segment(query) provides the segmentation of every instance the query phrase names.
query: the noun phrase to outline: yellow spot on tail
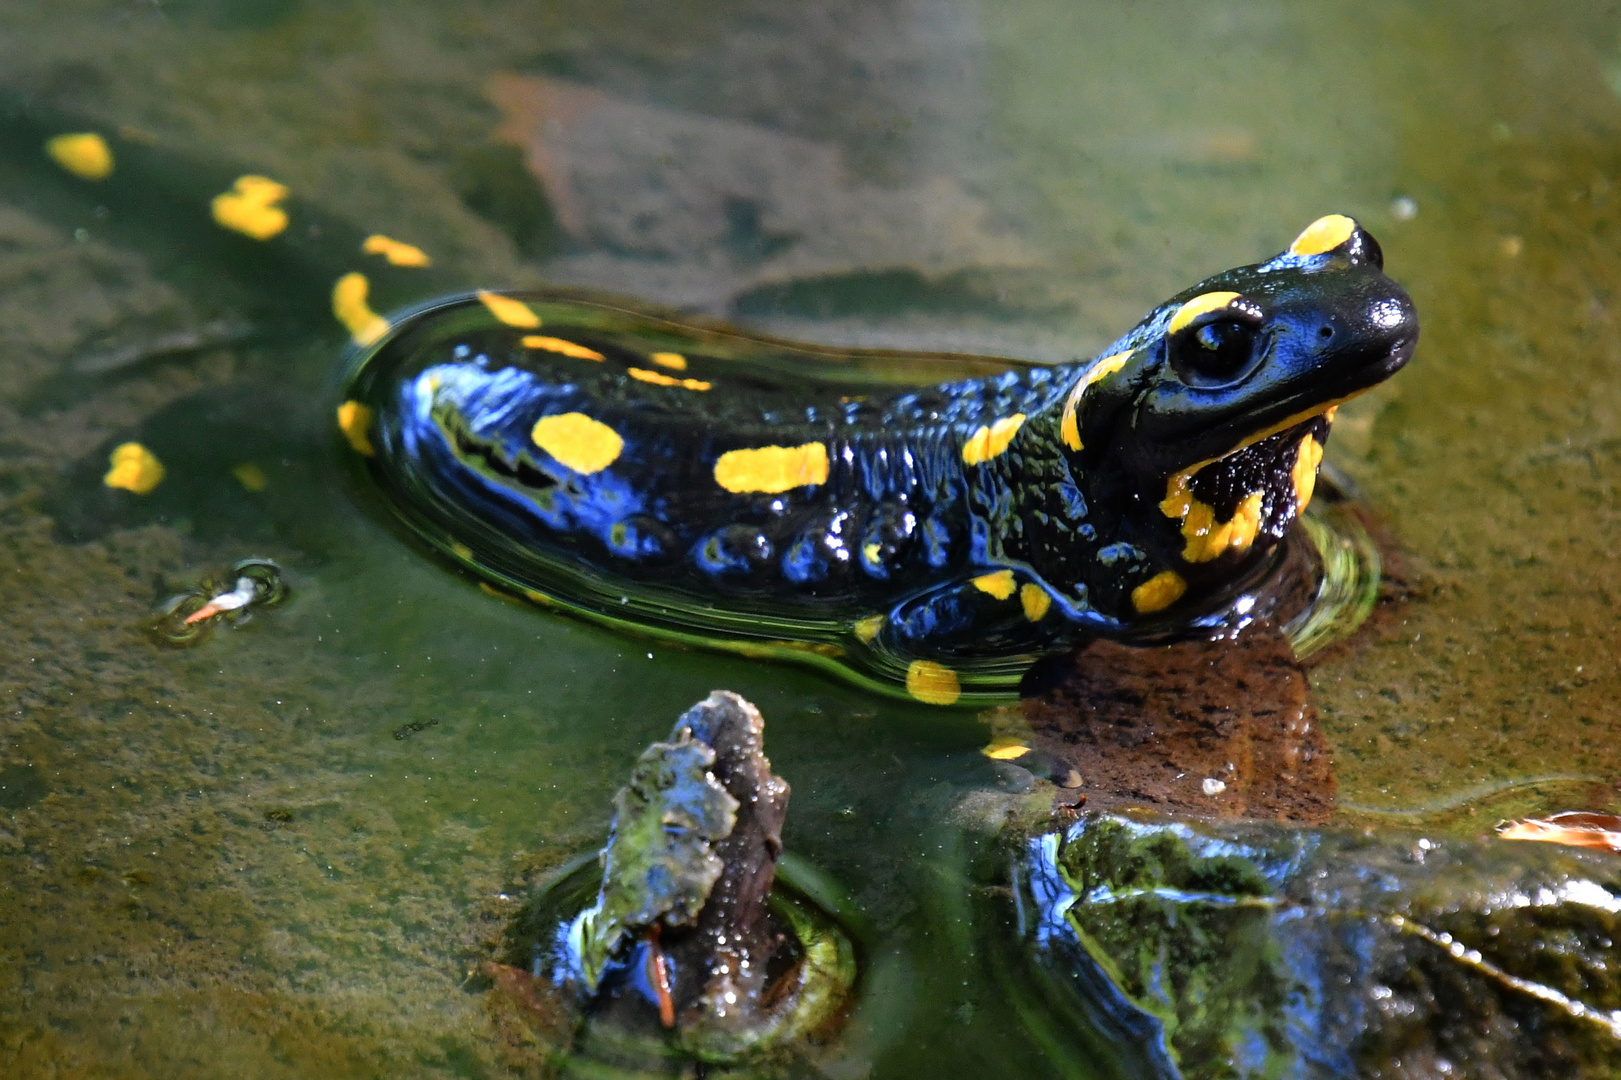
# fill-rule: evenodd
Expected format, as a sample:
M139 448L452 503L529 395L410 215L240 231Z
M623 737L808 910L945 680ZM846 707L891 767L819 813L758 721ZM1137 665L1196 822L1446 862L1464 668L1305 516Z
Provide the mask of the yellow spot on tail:
M1004 569L982 575L971 579L971 583L979 590L988 594L999 600L1006 600L1012 596L1016 587L1012 570Z
M680 379L647 369L631 367L627 371L631 377L637 380L658 385L683 388L695 391L709 391L713 385L706 381L690 378Z
M1354 220L1344 215L1332 214L1318 219L1306 227L1288 248L1289 253L1299 256L1307 256L1325 253L1339 246L1351 237L1356 227Z
M560 338L538 335L526 335L520 340L524 347L548 351L578 359L602 362L605 358L602 354L585 346Z
M396 240L380 234L373 234L365 239L361 247L362 253L382 256L393 266L417 268L431 266L432 259L424 251L413 245Z
M262 468L253 462L244 462L232 468L231 473L246 490L252 493L262 492L268 485L268 478Z
M353 449L364 456L372 456L376 453L369 439L369 430L374 416L371 408L357 401L349 400L340 404L337 410L337 419L339 428Z
M1071 450L1078 451L1082 449L1082 441L1078 430L1077 409L1086 390L1104 378L1117 372L1131 357L1131 352L1123 352L1103 358L1094 364L1071 391L1062 410L1060 430L1061 439Z
M911 662L906 675L907 692L918 701L933 705L952 705L959 699L961 692L959 679L954 671L936 662L918 659Z
M139 495L148 494L160 484L165 475L164 466L150 451L138 442L127 442L115 448L110 455L110 468L104 477L104 484L109 487L127 490Z
M1199 295L1184 303L1173 316L1167 326L1166 334L1175 334L1199 316L1225 307L1234 300L1239 298L1240 294L1229 291L1217 291Z
M992 425L979 427L966 439L961 452L963 461L967 464L980 464L991 459L1004 452L1026 419L1023 413L996 420Z
M1048 613L1052 604L1052 598L1043 588L1032 583L1026 583L1020 587L1020 601L1027 619L1032 622L1040 622Z
M714 467L714 478L723 489L736 493L782 493L798 487L825 483L829 474L829 461L826 446L818 441L793 447L772 446L728 451L718 458Z
M623 449L622 437L609 426L577 411L544 417L535 423L531 433L533 441L560 463L578 473L588 475L601 471L616 461Z
M1175 474L1168 480L1166 496L1160 504L1161 511L1168 517L1180 519L1180 530L1186 542L1182 555L1186 561L1195 563L1211 561L1231 550L1246 551L1257 537L1261 520L1263 493L1258 491L1251 493L1239 503L1228 521L1218 523L1215 519L1215 509L1196 498L1190 489L1192 471Z
M1184 594L1187 588L1187 583L1182 577L1173 571L1165 570L1135 588L1131 596L1134 607L1140 613L1149 613L1158 611L1172 604Z
M859 641L863 643L869 643L873 641L881 630L886 620L886 615L878 614L858 620L854 625L854 632Z
M1004 736L995 738L987 745L980 750L983 755L994 760L1015 760L1024 756L1031 751L1029 747L1023 740L1017 738Z
M350 332L354 343L363 347L373 344L387 333L390 327L387 320L375 313L368 305L369 281L363 273L351 272L344 275L334 284L331 302L334 315Z
M236 179L232 191L217 195L211 202L213 218L221 226L262 241L269 240L283 231L290 222L286 211L276 205L290 193L288 187L266 177L255 175L244 175Z
M98 181L104 179L114 171L114 156L105 139L98 133L70 133L49 138L44 145L46 153L65 170L85 180Z
M683 371L687 369L688 363L685 357L681 353L667 352L657 352L649 355L649 359L654 363L672 370Z
M1314 492L1318 471L1323 455L1323 446L1317 442L1311 434L1307 434L1302 439L1297 452L1297 458L1291 472L1291 478L1296 500L1297 512L1303 512L1310 502Z
M478 291L477 297L497 320L509 326L526 329L535 329L541 326L541 318L523 302L515 299L486 291Z

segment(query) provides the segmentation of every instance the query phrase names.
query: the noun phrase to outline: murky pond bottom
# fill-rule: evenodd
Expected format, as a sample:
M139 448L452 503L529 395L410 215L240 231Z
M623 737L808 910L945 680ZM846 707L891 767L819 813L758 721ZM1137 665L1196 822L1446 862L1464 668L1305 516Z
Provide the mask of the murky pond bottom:
M1118 10L1061 4L697 5L262 5L19 5L0 14L3 84L208 161L264 171L330 214L419 243L460 286L562 282L638 296L817 340L1066 359L1092 353L1164 297L1212 271L1271 255L1320 212L1348 211L1375 232L1424 321L1418 357L1395 381L1342 410L1328 454L1390 525L1408 562L1409 600L1310 673L1340 790L1335 825L1474 848L1501 817L1617 803L1616 481L1621 438L1616 289L1621 279L1621 22L1612 6L1153 4ZM196 257L175 222L106 213L15 158L0 167L0 694L0 1069L8 1075L503 1075L538 1063L473 975L531 882L601 843L624 767L688 705L721 686L749 697L767 718L773 766L795 786L785 843L842 885L876 927L870 1010L851 1031L842 1074L1110 1075L1111 1055L1054 1038L987 971L986 951L1016 939L1013 924L975 915L999 841L962 807L997 787L977 716L877 699L802 670L653 645L511 604L428 559L362 506L325 425L343 334L334 321L288 317L278 283ZM156 647L139 629L153 603L250 554L277 559L294 589L290 601L185 651ZM106 449L134 430L166 445L167 479L148 498L102 488Z

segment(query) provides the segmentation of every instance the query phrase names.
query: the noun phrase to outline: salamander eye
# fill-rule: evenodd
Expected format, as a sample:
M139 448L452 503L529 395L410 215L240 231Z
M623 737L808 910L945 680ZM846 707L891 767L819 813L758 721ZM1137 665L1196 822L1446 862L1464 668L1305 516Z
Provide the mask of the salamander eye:
M1170 361L1178 376L1188 385L1202 388L1220 386L1233 381L1247 370L1256 350L1258 327L1249 321L1226 315L1199 322L1172 336L1169 345Z

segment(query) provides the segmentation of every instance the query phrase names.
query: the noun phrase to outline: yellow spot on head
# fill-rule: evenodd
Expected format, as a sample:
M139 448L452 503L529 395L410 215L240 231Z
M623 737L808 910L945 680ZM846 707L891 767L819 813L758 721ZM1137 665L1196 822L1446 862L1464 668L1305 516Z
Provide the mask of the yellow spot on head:
M772 446L728 451L718 458L714 467L714 478L723 489L736 493L782 493L798 487L825 483L829 474L829 461L826 446L818 441L793 447Z
M1026 583L1020 587L1020 601L1027 619L1032 622L1039 622L1046 616L1052 606L1052 598L1046 590L1033 583Z
M1189 562L1204 562L1213 560L1230 550L1247 551L1258 534L1261 519L1263 492L1252 492L1237 505L1229 521L1216 523L1214 508L1195 498L1190 487L1192 470L1173 475L1168 481L1166 496L1160 504L1161 511L1168 517L1180 519L1182 535L1186 541L1182 557Z
M933 705L951 705L957 701L961 693L960 682L955 672L936 662L921 659L912 661L907 670L906 687L909 694L918 701Z
M631 367L627 372L633 379L662 386L679 387L695 391L709 391L713 385L706 381L689 378L680 379L647 369Z
M335 316L350 332L355 344L363 347L373 344L387 333L390 327L386 319L376 314L368 305L369 281L363 273L349 272L337 280L332 291L332 309Z
M65 170L85 180L98 181L104 179L112 173L114 168L114 156L105 139L98 133L73 133L55 136L46 141L44 147L47 154Z
M524 347L548 351L578 359L603 362L606 358L598 352L582 345L560 338L538 335L526 335L520 340Z
M687 369L688 363L685 357L681 353L667 352L657 352L649 355L649 359L654 363L672 370L683 371Z
M1022 739L1004 736L995 738L987 745L980 750L983 755L994 760L1015 760L1024 756L1031 751L1029 747Z
M541 326L541 318L523 302L509 297L486 291L478 291L477 297L497 320L509 326L525 329L535 329Z
M966 440L961 452L963 461L969 465L980 464L993 458L1004 452L1026 419L1023 413L997 420L991 426L980 426Z
M231 191L216 196L212 201L212 217L221 226L262 241L271 239L288 227L288 213L277 205L290 192L286 186L263 176L243 175L236 180Z
M1186 591L1187 583L1182 577L1173 571L1165 570L1136 587L1131 594L1133 604L1138 613L1151 613L1169 606L1182 596Z
M104 477L104 484L109 487L127 490L139 495L148 494L160 484L166 474L163 465L147 448L136 442L127 442L115 448L110 455L110 468Z
M430 266L432 260L425 252L413 245L396 240L380 234L372 234L362 243L361 251L366 254L381 255L393 266L417 268Z
M1323 447L1309 433L1303 437L1298 449L1296 461L1291 471L1291 478L1296 500L1297 512L1304 512L1313 497L1319 467L1323 456Z
M353 449L364 456L372 456L376 453L369 439L369 431L374 413L371 408L357 401L349 400L340 404L337 410L337 420L340 429Z
M1299 256L1309 256L1325 253L1339 246L1351 237L1356 227L1355 221L1345 215L1331 214L1318 219L1306 227L1288 248L1288 253Z
M970 579L975 587L999 600L1008 600L1013 594L1016 588L1012 570L1002 569Z
M581 413L571 412L544 417L535 423L531 433L533 441L560 463L578 473L588 475L605 469L617 459L623 448L623 439L613 428Z
M246 490L253 493L262 492L268 485L268 478L261 467L252 462L245 462L232 468L231 473Z
M1082 441L1078 430L1077 409L1086 390L1104 378L1117 372L1132 357L1130 351L1111 355L1097 361L1077 383L1070 393L1062 410L1060 430L1061 439L1071 450L1078 451L1082 449Z
M1184 303L1173 316L1167 326L1166 333L1171 334L1177 333L1200 315L1221 309L1240 297L1239 293L1228 291L1217 291L1199 295Z
M886 620L886 616L882 614L877 614L858 620L854 625L854 632L858 640L864 643L871 643L881 630Z

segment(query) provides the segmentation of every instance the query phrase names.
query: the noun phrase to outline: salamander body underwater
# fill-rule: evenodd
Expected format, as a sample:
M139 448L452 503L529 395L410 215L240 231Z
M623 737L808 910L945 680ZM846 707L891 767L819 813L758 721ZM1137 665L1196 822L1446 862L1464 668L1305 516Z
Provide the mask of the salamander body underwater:
M457 294L384 318L367 305L367 289L390 273L418 274L418 296L434 288L426 255L409 245L308 215L271 179L247 175L213 185L212 223L232 245L261 249L308 272L354 341L336 414L346 453L362 467L385 505L422 540L506 592L664 639L813 662L863 684L938 705L1006 699L1035 659L1100 636L1143 641L1217 624L1276 563L1279 543L1309 503L1335 407L1395 373L1413 354L1418 322L1408 294L1385 275L1378 243L1351 218L1332 214L1311 224L1278 257L1213 276L1163 303L1095 359L1067 364L836 349L786 342L561 291ZM109 138L73 130L44 143L50 158L92 186L115 167ZM164 183L145 184L145 199L196 200ZM370 276L340 265L372 255ZM117 144L139 167L144 143Z

